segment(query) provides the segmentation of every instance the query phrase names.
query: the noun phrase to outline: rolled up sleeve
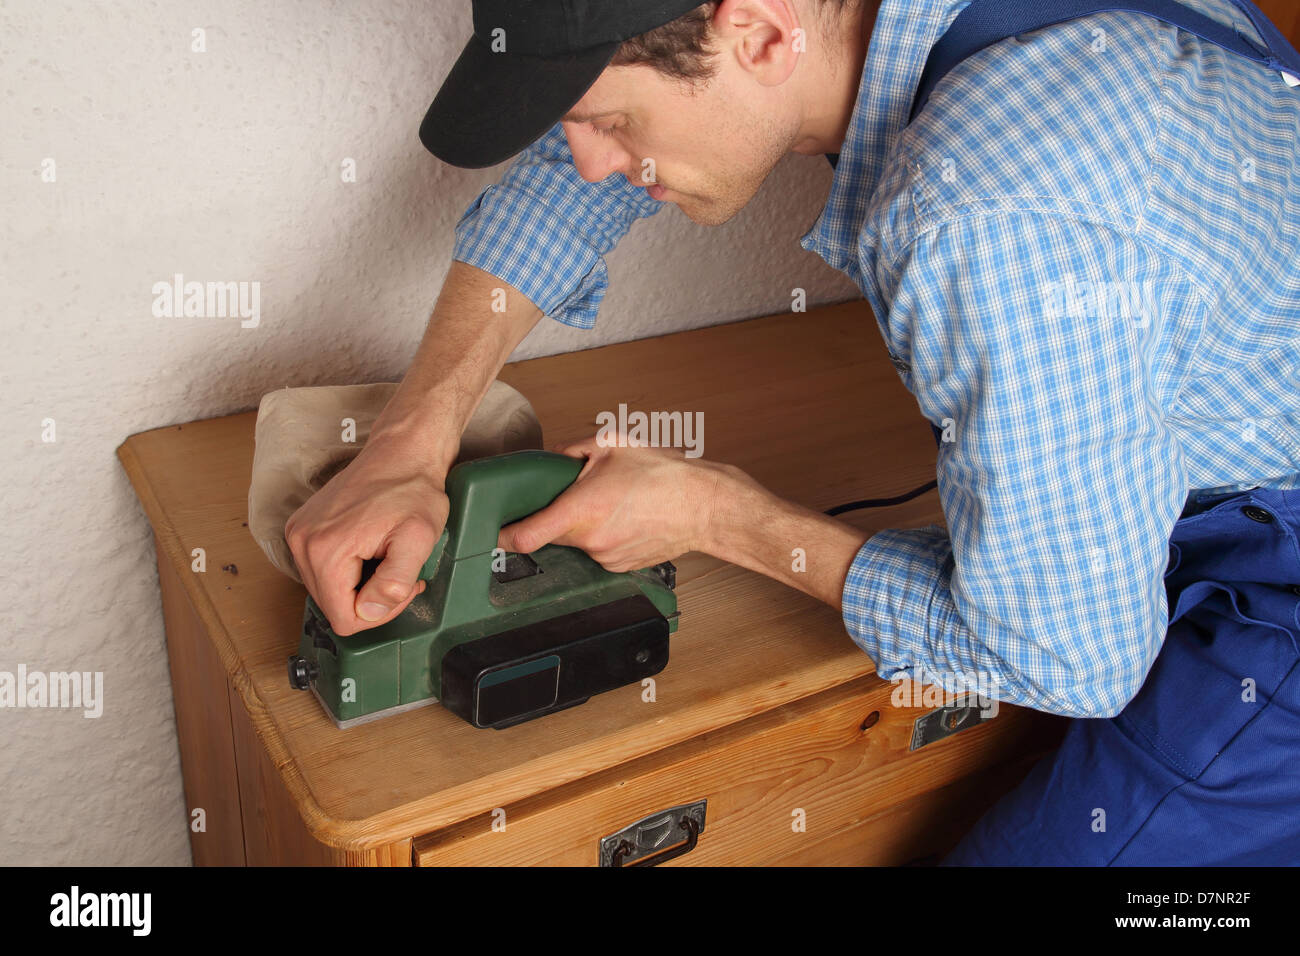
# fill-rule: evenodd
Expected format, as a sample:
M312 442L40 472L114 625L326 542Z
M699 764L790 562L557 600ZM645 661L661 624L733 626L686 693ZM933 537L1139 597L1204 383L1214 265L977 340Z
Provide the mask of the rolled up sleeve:
M972 216L935 227L910 243L886 278L892 304L884 329L890 348L910 369L905 376L925 417L947 434L938 451L937 480L947 527L881 531L863 544L846 578L843 595L844 624L855 642L875 660L880 677L914 676L955 691L987 685L1000 700L1078 717L1112 717L1137 693L1160 647L1168 624L1164 582L1169 534L1188 493L1182 451L1165 420L1162 398L1173 385L1158 372L1162 344L1175 324L1203 321L1203 304L1177 267L1110 227L1045 214L1010 213Z
M636 219L651 216L664 205L617 173L598 183L587 183L578 175L562 127L558 123L518 157L499 182L484 189L461 216L455 228L455 244L452 258L475 266L513 285L549 317L576 328L592 329L609 282L604 257L630 229Z

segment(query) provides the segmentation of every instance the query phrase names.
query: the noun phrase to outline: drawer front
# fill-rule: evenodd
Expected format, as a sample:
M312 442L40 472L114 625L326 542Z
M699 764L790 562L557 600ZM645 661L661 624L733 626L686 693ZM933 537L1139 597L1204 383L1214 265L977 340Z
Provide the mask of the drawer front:
M503 807L415 840L414 851L418 865L598 865L600 839L667 808L706 799L706 822L694 848L665 865L749 865L779 863L901 864L946 850L989 804L1021 778L1035 758L1058 744L1065 720L1004 704L993 718L911 751L916 721L936 708L893 706L895 686L869 676L519 803Z

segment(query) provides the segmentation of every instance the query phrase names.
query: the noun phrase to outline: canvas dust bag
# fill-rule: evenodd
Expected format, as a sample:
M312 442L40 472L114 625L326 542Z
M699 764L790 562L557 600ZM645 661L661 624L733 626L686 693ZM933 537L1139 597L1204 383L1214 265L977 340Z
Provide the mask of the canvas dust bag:
M268 393L261 399L255 430L255 450L248 502L250 531L272 564L279 570L301 583L283 532L288 518L361 451L375 421L398 387L394 383L288 388ZM542 430L530 403L517 390L500 381L494 381L464 430L456 463L517 450L542 448Z

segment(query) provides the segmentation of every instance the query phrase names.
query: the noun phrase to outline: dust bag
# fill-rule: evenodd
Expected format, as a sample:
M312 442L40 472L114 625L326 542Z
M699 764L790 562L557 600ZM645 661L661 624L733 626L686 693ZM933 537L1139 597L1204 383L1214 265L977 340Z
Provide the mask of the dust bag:
M255 431L255 450L249 496L249 530L272 564L294 580L301 581L283 533L287 520L313 494L360 453L375 421L398 387L394 383L288 388L266 394L260 402ZM494 381L464 430L457 462L542 446L542 429L529 402L518 391L501 381Z

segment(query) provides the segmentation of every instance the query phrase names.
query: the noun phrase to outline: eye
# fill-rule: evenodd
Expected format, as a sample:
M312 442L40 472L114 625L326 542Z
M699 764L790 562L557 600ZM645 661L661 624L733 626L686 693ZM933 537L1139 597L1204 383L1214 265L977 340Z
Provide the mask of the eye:
M605 136L609 136L613 135L613 131L619 127L614 126L606 127L598 127L593 124L592 128L594 132Z

